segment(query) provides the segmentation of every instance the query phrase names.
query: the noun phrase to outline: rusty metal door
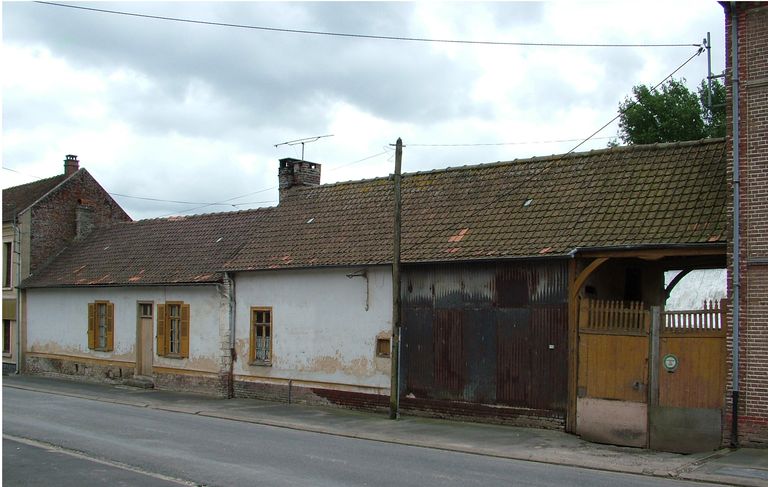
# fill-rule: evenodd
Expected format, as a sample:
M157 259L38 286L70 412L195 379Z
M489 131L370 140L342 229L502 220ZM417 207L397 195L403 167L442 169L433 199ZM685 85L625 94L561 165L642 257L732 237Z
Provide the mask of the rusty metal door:
M471 264L412 266L404 269L402 357L403 388L400 392L407 402L428 401L432 410L459 408L471 415L500 410L498 406L525 409L527 415L542 416L560 421L564 418L567 398L567 266L563 262L552 261L542 263L522 262L511 264ZM491 405L497 408L487 411L471 405Z

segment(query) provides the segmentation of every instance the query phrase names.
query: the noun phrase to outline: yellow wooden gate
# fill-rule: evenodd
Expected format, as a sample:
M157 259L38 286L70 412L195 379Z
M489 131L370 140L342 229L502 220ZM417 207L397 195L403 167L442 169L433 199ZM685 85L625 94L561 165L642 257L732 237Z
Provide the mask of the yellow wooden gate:
M649 415L650 435L650 448L684 453L715 449L720 446L722 435L722 416L726 392L726 301L705 303L704 310L664 311L659 318L658 345L651 344L658 380L652 380ZM658 347L658 353L653 347Z
M725 301L707 304L702 310L674 311L663 312L657 306L647 311L641 302L603 301L583 299L579 305L579 345L576 432L591 441L677 452L703 451L719 448L721 440L722 413L725 395Z
M603 301L585 299L580 302L579 313L579 347L576 432L589 441L643 447L647 445L648 415L647 405L648 391L648 362L650 315L641 302Z

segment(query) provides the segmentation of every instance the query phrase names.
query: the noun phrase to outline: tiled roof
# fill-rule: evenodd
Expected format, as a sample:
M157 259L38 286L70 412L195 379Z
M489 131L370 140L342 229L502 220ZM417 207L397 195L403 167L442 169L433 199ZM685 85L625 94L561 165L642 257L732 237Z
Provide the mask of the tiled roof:
M446 261L564 255L579 247L638 247L647 245L720 244L726 242L727 214L726 158L724 139L624 147L573 154L407 174L402 178L402 258L403 262ZM387 178L292 189L276 209L257 239L248 242L224 268L238 270L387 263L391 261L393 219L392 182Z
M15 214L27 208L62 182L68 177L64 174L21 185L8 188L2 190L3 208L3 223L8 222L13 220Z
M87 239L72 244L47 266L23 282L24 287L84 286L179 284L220 282L225 261L232 256L251 238L251 234L259 230L263 222L274 209L267 208L257 210L157 219L120 223L94 230Z
M577 248L697 245L723 245L727 240L727 186L725 142L717 140L613 148L591 152L405 174L402 181L402 258L404 262L437 262L554 256L563 256ZM23 283L28 287L88 285L137 285L217 282L224 271L378 264L391 262L393 219L392 182L388 177L368 180L290 189L277 208L122 223L94 231L84 242L75 243L43 270Z

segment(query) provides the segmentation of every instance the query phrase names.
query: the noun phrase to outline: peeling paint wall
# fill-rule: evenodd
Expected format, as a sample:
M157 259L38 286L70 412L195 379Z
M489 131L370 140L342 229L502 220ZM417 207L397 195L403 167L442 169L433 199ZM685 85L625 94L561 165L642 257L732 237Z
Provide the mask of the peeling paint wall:
M153 358L153 367L207 372L217 374L228 367L228 362L222 363L221 331L228 330L227 304L215 285L194 287L139 287L135 288L117 287L89 288L27 289L28 316L27 321L27 353L56 355L66 358L84 358L135 363L135 356L138 302L153 302L155 318L153 340L156 335L157 304L169 301L183 301L191 305L190 340L190 355L188 359L177 359L157 356L154 351L156 343L152 342ZM104 352L88 349L87 334L87 304L98 300L108 300L114 304L114 351Z
M237 357L234 367L234 375L278 379L286 379L344 385L383 388L389 388L390 359L376 356L376 337L382 332L391 331L392 299L391 270L389 266L367 267L367 278L359 275L361 267L305 270L287 270L240 273L236 275L236 335L235 345ZM271 366L249 365L250 307L272 307L273 356Z

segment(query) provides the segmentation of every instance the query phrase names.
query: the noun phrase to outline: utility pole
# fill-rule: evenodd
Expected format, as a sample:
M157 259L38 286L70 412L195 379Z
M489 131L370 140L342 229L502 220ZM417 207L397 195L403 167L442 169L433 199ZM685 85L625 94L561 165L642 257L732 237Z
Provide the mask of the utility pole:
M396 144L394 182L394 232L392 270L393 298L392 332L391 349L391 377L390 400L390 419L399 419L399 393L400 389L399 370L401 318L400 267L401 221L401 174L402 152L402 139L398 138Z

